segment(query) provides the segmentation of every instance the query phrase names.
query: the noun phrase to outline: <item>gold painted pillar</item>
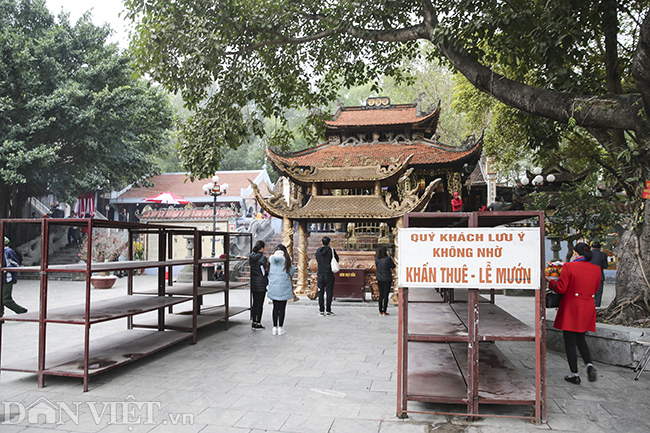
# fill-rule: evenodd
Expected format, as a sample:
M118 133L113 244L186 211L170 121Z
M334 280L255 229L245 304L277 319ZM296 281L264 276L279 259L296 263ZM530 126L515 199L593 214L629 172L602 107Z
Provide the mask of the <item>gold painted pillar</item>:
M392 305L398 305L398 296L399 264L398 257L399 239L398 230L404 227L404 217L402 216L397 219L395 228L394 229L394 250L393 259L396 265L393 289L393 293L390 299L389 303Z
M308 279L308 264L309 260L308 255L308 241L310 234L308 230L308 221L300 221L298 228L298 263L297 270L298 274L296 291L299 293L304 294L308 293L309 288Z
M451 176L447 176L447 191L450 197L450 199L453 198L453 193L458 192L462 195L462 186L460 173L454 172Z
M290 218L284 217L283 220L282 239L282 243L287 249L289 256L293 258L293 237L294 231L293 226L293 222ZM293 298L293 302L298 301L299 298L296 295L294 289Z
M282 244L286 247L290 257L293 257L293 234L294 236L293 221L289 218L285 217L283 218L282 239Z

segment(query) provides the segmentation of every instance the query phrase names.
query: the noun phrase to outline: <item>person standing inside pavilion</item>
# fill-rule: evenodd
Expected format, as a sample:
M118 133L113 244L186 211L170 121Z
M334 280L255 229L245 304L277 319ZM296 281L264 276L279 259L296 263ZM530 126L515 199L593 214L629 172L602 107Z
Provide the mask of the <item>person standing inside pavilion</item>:
M384 316L388 315L387 310L389 296L393 280L392 270L395 269L396 265L392 259L388 254L388 249L386 245L381 245L378 249L375 259L376 271L376 275L379 291L379 295L378 306L380 315Z
M252 304L251 308L252 318L252 330L261 330L266 328L261 323L264 300L267 293L269 265L267 258L264 253L265 249L265 243L259 239L253 248L253 251L249 257L250 273L250 285L252 297Z
M330 316L335 315L331 310L335 277L331 267L332 255L339 261L339 255L329 246L330 242L330 238L325 235L322 239L322 246L316 252L315 256L318 264L317 277L317 281L319 305L319 316Z
M452 212L461 212L463 208L463 201L458 192L454 192L453 199L451 200L452 208Z
M287 332L284 329L284 324L287 301L293 298L292 277L297 269L291 264L291 258L285 245L279 244L269 259L269 280L267 297L273 301L273 310L272 314L273 322L273 326L272 335L283 335Z

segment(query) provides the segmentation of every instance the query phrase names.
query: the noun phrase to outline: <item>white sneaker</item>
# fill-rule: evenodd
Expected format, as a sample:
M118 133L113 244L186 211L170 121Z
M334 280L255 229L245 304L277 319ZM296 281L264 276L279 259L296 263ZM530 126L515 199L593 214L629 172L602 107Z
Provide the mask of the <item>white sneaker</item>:
M286 334L286 331L282 328L284 327L278 327L277 331L277 335L282 335Z
M278 327L273 327L272 330L272 335L278 335Z

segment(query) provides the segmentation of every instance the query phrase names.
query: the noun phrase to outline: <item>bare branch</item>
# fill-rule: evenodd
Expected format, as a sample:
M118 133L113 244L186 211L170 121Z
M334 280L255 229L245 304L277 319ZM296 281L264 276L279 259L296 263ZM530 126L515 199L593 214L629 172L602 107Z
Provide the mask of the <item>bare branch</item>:
M642 118L637 111L641 108L641 96L637 94L613 95L586 97L581 95L544 89L524 84L507 78L494 72L466 54L451 46L444 46L438 43L438 48L447 58L474 86L510 106L531 114L537 115L567 124L572 117L579 126L590 128L622 129L641 130L646 127Z

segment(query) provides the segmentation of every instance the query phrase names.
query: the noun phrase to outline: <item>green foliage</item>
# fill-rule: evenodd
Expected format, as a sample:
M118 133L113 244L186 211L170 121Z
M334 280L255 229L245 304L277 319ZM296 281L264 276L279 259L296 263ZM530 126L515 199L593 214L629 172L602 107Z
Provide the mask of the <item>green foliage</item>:
M625 2L601 1L540 2L532 1L496 2L476 2L469 0L444 0L436 3L439 14L446 14L436 31L442 41L455 41L492 70L513 80L539 88L585 95L584 102L594 95L612 93L611 86L619 86L618 93L638 92L631 68L639 32L639 25L650 6L647 0ZM457 88L458 96L455 106L465 112L472 125L484 124L486 128L485 150L495 161L501 172L511 179L518 178L523 169L534 165L547 166L558 164L577 172L587 171L600 173L593 180L622 185L632 197L642 178L638 169L645 164L642 152L635 154L639 137L631 133L611 144L612 137L600 137L598 141L572 117L564 124L540 117L530 115L509 107L475 88L460 76ZM610 23L614 23L616 43L618 50L616 61L618 80L610 77L609 84L606 72L605 34ZM573 114L593 108L584 103L574 105ZM525 99L531 95L518 95Z
M427 104L435 106L440 102L442 111L437 130L439 136L438 141L450 145L459 145L469 134L480 134L485 125L472 123L467 119L463 110L459 110L454 103L456 90L455 84L456 74L449 68L436 59L426 60L431 47L422 47L422 58L406 62L402 66L410 78L401 82L391 77L382 77L380 95L390 97L392 103L412 103L423 93L423 108L427 108ZM371 94L367 85L358 87L356 101L351 101L350 105L361 105Z
M119 52L116 46L105 42L110 30L107 26L97 27L91 23L89 15L85 15L73 26L64 14L56 21L46 9L42 0L0 0L0 45L2 49L0 65L0 206L4 215L10 198L14 201L14 217L27 197L55 193L60 200L71 201L78 193L99 188L118 189L159 172L157 158L163 154L161 145L168 143L172 117L170 102L166 93L144 81L135 79L130 57Z
M336 97L339 89L369 82L378 83L379 77L390 74L400 80L399 59L415 57L417 50L416 42L389 44L364 40L345 34L344 28L348 22L388 27L412 20L411 11L419 2L411 1L397 3L390 1L368 4L351 3L324 4L302 1L261 2L257 1L166 2L160 1L151 3L138 0L127 0L128 17L137 20L136 33L131 46L139 68L173 92L180 91L189 108L196 111L185 125L179 150L184 166L198 177L207 176L218 167L226 148L237 148L253 134L261 137L264 133L261 118L283 119L286 109L324 107ZM268 139L270 145L288 148L293 135L287 125L280 122L280 127ZM320 32L332 36L313 38L311 44L284 43L290 39ZM247 112L252 101L255 105L255 113Z
M568 243L570 251L577 240L584 239L591 241L598 241L604 244L608 244L608 248L612 249L616 247L616 237L611 234L629 219L631 215L615 196L605 197L594 194L592 189L586 183L563 191L558 194L544 193L535 194L533 203L525 207L529 210L547 210L546 227L547 235L559 236Z
M557 2L522 0L504 2L464 0L443 0L432 3L436 9L427 10L428 2L383 0L369 3L342 1L319 3L304 0L268 2L252 1L201 1L126 0L128 15L137 27L131 47L139 69L175 93L180 92L193 114L184 125L179 151L185 168L198 177L209 175L224 160L225 152L268 133L267 144L286 150L299 133L312 145L319 135L308 128L334 111L331 101L340 96L348 105L357 105L370 94L385 94L401 102L411 102L422 90L435 100L440 95L444 104L450 103L446 86L433 76L425 59L437 58L446 65L447 59L429 43L461 47L482 64L511 79L544 89L590 95L607 93L603 39L611 15L618 19L620 55L618 63L623 93L636 89L630 67L641 16L648 9L649 0L632 0L617 8L618 1L581 1ZM514 164L523 159L539 160L552 159L558 145L567 145L570 133L580 125L558 126L553 120L541 120L502 106L487 95L474 93L457 104L465 109L456 116L443 116L439 129L445 143L457 143L461 137L487 126L492 136L486 138L486 145L506 171L518 171ZM306 116L302 128L291 128L284 119L288 109L323 110L323 117ZM421 33L422 16L429 12L437 16L436 26ZM263 119L275 119L277 126L271 132L263 126ZM342 96L340 89L350 89Z

